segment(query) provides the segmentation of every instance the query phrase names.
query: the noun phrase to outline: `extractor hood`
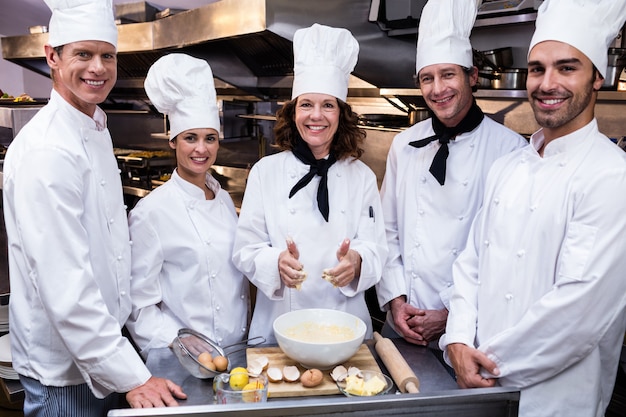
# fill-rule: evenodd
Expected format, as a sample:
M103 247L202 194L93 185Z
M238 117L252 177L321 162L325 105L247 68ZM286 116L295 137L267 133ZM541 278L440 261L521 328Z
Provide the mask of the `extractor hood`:
M353 75L376 88L351 89L351 95L368 95L368 91L383 88L412 88L413 84L416 39L414 35L406 38L390 37L374 22L368 21L371 0L222 0L196 9L183 11L155 21L119 25L118 58L119 62L118 81L112 95L143 94L143 80L149 68L159 57L172 52L183 52L208 61L216 78L242 91L264 99L289 97L292 83L293 65L292 40L296 30L316 23L345 28L351 31L360 43L359 60ZM50 75L43 52L48 33L0 38L3 58L42 74Z

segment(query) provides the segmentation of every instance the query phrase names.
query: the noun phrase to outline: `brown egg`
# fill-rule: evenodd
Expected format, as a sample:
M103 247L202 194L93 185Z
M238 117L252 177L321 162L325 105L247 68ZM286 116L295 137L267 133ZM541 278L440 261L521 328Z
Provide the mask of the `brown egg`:
M226 370L228 366L228 360L226 357L222 356L216 356L213 360L216 370L222 372Z
M212 362L202 363L202 367L207 368L205 369L201 369L205 372L202 373L210 375L212 374L210 373L205 370L207 369L214 372L216 371L216 367L214 363Z
M210 364L213 365L213 360L212 355L208 352L202 352L198 357L198 361L203 365L209 367L208 365Z

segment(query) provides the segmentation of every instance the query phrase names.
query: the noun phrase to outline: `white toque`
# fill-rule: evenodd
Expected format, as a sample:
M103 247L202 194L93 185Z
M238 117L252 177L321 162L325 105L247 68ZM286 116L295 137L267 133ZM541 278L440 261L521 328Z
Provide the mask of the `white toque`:
M470 69L473 65L473 53L469 38L477 13L477 0L429 0L423 8L419 23L416 60L416 74L419 74L420 70L427 66L438 64L456 64Z
M556 41L566 43L576 48L591 60L602 76L606 77L608 61L608 49L618 34L626 19L626 1L622 0L545 0L539 8L536 23L536 28L530 43L529 53L536 44L545 41Z
M185 130L201 128L210 128L220 131L220 121L213 76L210 66L205 60L195 58L185 54L175 53L164 56L156 61L149 69L144 85L147 94L153 105L162 113L168 116L170 124L170 141Z
M55 47L78 41L101 41L108 42L117 48L118 31L115 22L113 9L111 0L44 0L53 13L49 23L49 33L48 44Z
M346 102L350 74L354 69L358 60L359 46L357 41L348 30L341 28L335 28L317 24L307 28L300 29L295 32L293 43L294 55L294 79L292 93L292 99L304 93L319 93L331 95Z

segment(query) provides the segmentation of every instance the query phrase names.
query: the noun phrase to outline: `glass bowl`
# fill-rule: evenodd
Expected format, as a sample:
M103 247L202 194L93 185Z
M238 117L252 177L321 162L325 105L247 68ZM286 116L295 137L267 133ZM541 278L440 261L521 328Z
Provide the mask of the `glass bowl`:
M214 378L213 385L216 400L217 404L231 404L261 402L266 402L268 395L268 381L266 376L262 374L261 375L251 374L247 372L235 372L233 373L223 373L218 375Z
M340 391L345 395L349 397L360 397L367 396L384 395L393 387L393 383L390 377L380 372L371 370L361 370L358 375L349 376L345 374L340 377L336 383Z

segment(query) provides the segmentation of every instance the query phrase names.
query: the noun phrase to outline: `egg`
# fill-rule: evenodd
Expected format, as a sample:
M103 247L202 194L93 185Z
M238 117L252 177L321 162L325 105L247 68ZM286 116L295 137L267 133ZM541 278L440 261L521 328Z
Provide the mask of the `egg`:
M213 362L215 366L216 370L222 372L226 370L228 366L228 359L225 357L220 355L213 358Z
M198 357L198 362L199 362L203 365L209 367L208 364L213 365L213 360L212 355L208 352L202 352Z

